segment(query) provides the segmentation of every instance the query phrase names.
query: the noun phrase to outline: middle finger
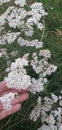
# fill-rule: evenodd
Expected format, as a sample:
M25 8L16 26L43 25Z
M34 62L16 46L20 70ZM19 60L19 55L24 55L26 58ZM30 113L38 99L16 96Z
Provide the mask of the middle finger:
M11 104L14 105L18 103L19 103L23 102L29 98L29 94L28 93L24 93L22 94L21 94L16 98L13 100L12 100ZM0 111L4 110L3 109L3 105L0 101ZM7 95L7 92L6 93Z

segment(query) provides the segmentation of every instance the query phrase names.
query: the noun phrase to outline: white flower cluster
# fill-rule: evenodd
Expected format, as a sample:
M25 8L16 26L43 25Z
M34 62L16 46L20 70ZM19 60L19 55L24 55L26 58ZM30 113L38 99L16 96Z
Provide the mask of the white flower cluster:
M34 32L33 31L33 25L36 25L38 29L40 29L42 32L43 26L42 22L41 24L40 21L42 17L42 16L47 15L47 14L43 8L43 6L41 2L36 2L34 3L30 6L30 8L31 10L27 12L27 14L29 17L26 22L26 26L29 28L26 32L25 30L25 34L28 36L32 36Z
M46 70L48 63L45 59L37 60L39 59L35 59L31 60L31 65L37 74L40 74L40 72L44 72Z
M44 50L40 50L39 55L40 56L42 56L48 59L49 58L50 60L51 55L50 50L46 49L42 49Z
M6 72L9 72L8 77L7 76L4 80L7 82L7 86L10 88L20 89L24 89L29 88L29 91L34 94L36 94L36 92L40 92L44 90L45 85L48 81L46 77L47 75L51 75L51 73L55 72L57 68L58 67L56 67L53 65L48 64L48 63L47 59L38 60L38 57L35 51L32 55L33 60L30 61L31 64L36 73L39 74L39 78L36 80L35 78L31 78L31 77L27 75L26 69L23 67L28 65L29 67L28 61L29 63L29 55L28 53L26 54L21 58L16 59L15 62L12 63L10 68L8 68L7 67ZM53 69L49 69L50 65L52 68Z
M8 22L9 26L13 28L16 28L19 27L17 28L22 27L23 23L23 19L27 16L27 12L24 8L20 8L18 9L17 7L13 7L12 11L11 9L10 15L8 14L6 19ZM21 22L20 23L20 21L21 21Z
M48 126L44 124L41 128L38 128L38 130L62 130L62 123L61 126L60 125L58 129L57 126L52 125Z
M20 6L23 7L24 7L25 4L26 6L26 0L15 0L15 4Z
M28 5L30 9L28 12L24 7L25 4L27 4L26 0L15 0L15 4L17 5L21 5L20 6L19 8L14 6L9 6L9 8L1 15L0 16L0 33L2 30L3 32L7 23L11 29L12 28L16 29L16 28L20 29L21 33L22 31L24 32L26 36L30 36L31 37L34 33L34 29L33 25L35 24L39 30L40 28L41 32L43 28L43 23L40 22L40 21L42 17L42 16L47 15L47 14L43 8L43 6L41 2L36 2L31 5ZM7 40L7 36L3 34L1 38L0 36L0 44L2 44L2 45L6 43L5 40L6 38ZM8 37L8 41L6 42L10 43L8 42L13 40L10 39L12 39L12 35ZM7 2L10 0L2 0L1 3L3 2ZM40 45L37 45L37 49L38 47Z
M40 96L37 100L37 104L34 109L30 114L30 119L34 121L36 121L39 116L40 118L41 108L41 98ZM34 117L34 115L35 115L35 116Z
M22 58L19 58L15 60L16 61L12 63L10 69L10 71L7 78L6 76L4 80L7 82L7 86L8 88L12 88L13 90L13 88L21 90L19 89L27 89L30 85L31 84L30 77L28 74L27 76L26 69L23 67L28 65L28 61L26 59Z
M12 107L11 103L13 99L14 100L16 97L17 95L18 97L18 93L14 93L8 92L10 93L3 95L5 96L0 97L0 100L3 105L3 109L6 110L10 110Z
M26 28L25 34L26 36L30 36L31 37L34 33L33 28L31 28L27 30Z
M18 27L19 29L20 25L23 29L22 25L24 24L23 18L24 19L27 15L27 11L23 8L19 8L18 10L18 8L14 6L11 6L4 12L5 13L0 16L0 25L2 29L3 25L5 25L6 21L9 26L10 27L14 28L14 29Z
M48 59L50 58L50 51L48 49L47 54L47 56L44 52L42 55L44 55L42 56L46 58L41 58L43 59L39 60L37 54L33 53L32 57L33 59L31 61L31 65L37 74L38 74L42 73L42 77L46 77L46 75L50 75L56 71L57 70L57 66L55 66L51 64L48 63ZM44 51L46 52L46 50L41 50Z
M46 96L44 98L38 97L37 102L37 104L30 114L30 119L34 121L36 121L38 118L39 116L41 118L41 122L42 124L40 128L37 129L40 130L62 130L62 106L60 105L59 107L59 105L62 100L62 95L60 99L60 96L58 96L53 93L52 93L50 98ZM55 108L52 108L56 105L54 104L57 104Z
M11 44L13 42L18 38L16 37L20 35L20 32L15 33L17 32L8 32L2 36L0 36L0 45L6 44L7 43Z
M41 16L39 14L40 17L46 15L48 14L46 13L41 2L36 2L34 3L30 6L34 14L34 12L41 14ZM35 16L34 15L34 17L35 17Z
M42 41L38 41L37 39L29 41L28 40L24 40L21 36L19 39L18 37L18 44L21 46L26 46L30 47L28 46L32 47L36 47L38 49L43 47L43 42Z
M46 75L51 75L51 73L53 73L57 70L57 66L55 66L51 64L52 65L49 65L45 72L43 74L44 78Z
M39 22L42 16L47 15L47 14L43 8L43 6L41 2L37 2L33 3L30 7L32 9L28 12L28 16L32 16L27 20L27 24L31 26L34 24L38 27L38 29L42 30L43 28L43 24Z
M1 5L5 3L10 2L10 0L0 0L0 5Z
M18 58L15 62L11 64L11 67L6 69L6 72L10 72L9 73L7 78L6 76L4 80L7 82L7 86L8 88L23 89L27 89L28 88L31 93L36 94L36 92L40 92L44 90L44 86L48 80L46 79L48 78L43 77L45 78L40 77L40 78L36 80L35 78L29 78L31 77L26 74L26 68L25 70L24 66L28 65L28 61L23 58L21 59L22 58ZM25 56L24 56L25 58L27 57Z
M40 92L44 90L44 84L46 84L42 81L41 83L40 79L37 80L34 78L31 79L31 84L29 89L31 93L36 94L36 92Z
M0 57L5 56L7 56L7 53L5 48L1 48L3 49L0 49Z

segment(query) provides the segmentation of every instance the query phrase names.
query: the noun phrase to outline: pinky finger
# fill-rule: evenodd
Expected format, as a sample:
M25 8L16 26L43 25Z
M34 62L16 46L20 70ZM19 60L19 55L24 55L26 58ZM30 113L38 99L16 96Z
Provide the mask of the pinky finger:
M0 112L0 120L1 120L12 114L17 113L15 112L19 111L20 107L21 109L21 104L17 104L13 106L11 110L5 110Z

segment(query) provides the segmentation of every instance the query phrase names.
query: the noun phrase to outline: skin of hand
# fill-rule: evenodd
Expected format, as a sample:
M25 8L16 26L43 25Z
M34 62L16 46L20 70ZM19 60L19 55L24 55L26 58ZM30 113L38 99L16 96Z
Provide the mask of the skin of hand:
M3 95L10 93L8 92L13 92L13 93L17 92L19 96L16 98L11 102L12 106L11 110L7 111L9 110L3 110L3 105L0 101L0 120L1 120L12 114L16 113L18 110L19 112L19 110L21 107L21 103L28 99L29 97L28 90L20 90L12 89L8 89L6 86L6 82L2 81L4 82L0 82L0 97L5 96Z

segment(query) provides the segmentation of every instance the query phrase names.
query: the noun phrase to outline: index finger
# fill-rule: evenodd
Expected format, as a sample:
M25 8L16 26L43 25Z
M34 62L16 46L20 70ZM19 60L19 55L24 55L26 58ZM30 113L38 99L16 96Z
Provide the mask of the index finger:
M4 81L2 82L0 82L0 95L2 95L3 94L4 96L4 92L7 93L5 92L9 93L7 92L13 92L22 93L29 92L29 90L27 89L19 89L21 90L16 89L12 89L7 87L6 84L8 84Z
M4 81L2 82L0 82L0 93L4 92L4 91L8 90L7 85L6 87L6 82Z

